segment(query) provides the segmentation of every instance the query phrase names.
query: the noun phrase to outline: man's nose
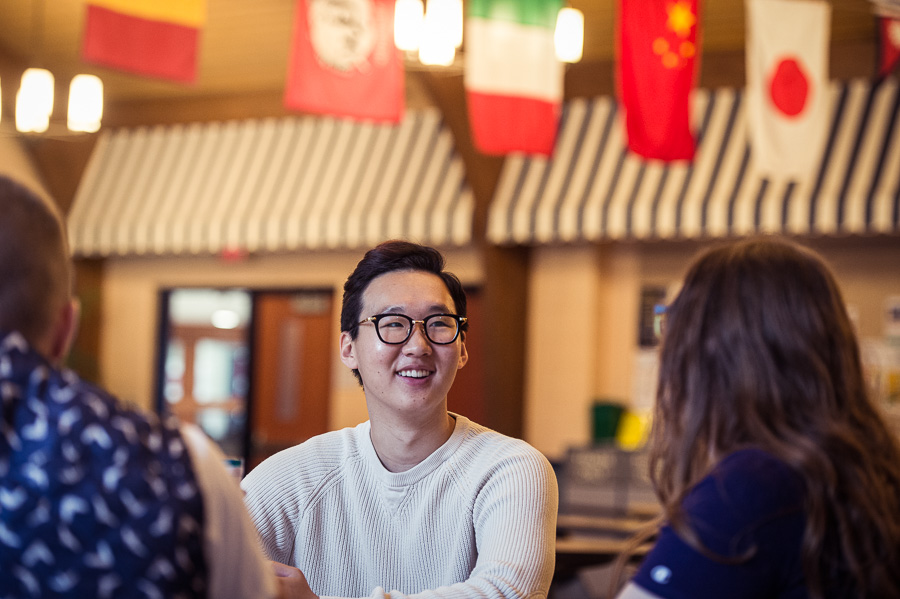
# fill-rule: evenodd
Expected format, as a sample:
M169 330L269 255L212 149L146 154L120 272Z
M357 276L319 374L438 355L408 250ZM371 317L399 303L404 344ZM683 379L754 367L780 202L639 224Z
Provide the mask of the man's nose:
M419 321L414 321L412 325L412 330L404 346L406 348L418 350L427 349L430 353L431 347L431 343L425 332L425 326L423 322Z

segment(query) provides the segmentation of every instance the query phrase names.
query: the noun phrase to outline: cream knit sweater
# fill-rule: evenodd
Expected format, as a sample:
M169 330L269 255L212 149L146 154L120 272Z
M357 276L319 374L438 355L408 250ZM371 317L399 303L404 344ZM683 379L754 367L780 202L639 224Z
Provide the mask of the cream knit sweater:
M270 559L295 566L304 572L313 591L320 596L429 599L434 598L545 598L553 574L558 490L553 470L543 455L523 441L509 438L456 415L456 426L449 440L414 468L397 474L384 469L370 440L370 423L322 435L273 456L256 468L244 479L245 501L260 534L264 549Z

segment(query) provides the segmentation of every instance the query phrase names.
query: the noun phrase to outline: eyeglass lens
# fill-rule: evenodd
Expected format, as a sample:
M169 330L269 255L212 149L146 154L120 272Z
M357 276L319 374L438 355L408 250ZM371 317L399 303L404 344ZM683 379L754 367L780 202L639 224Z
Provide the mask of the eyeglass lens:
M384 342L390 344L397 344L405 342L411 334L413 319L407 316L398 314L399 315L381 315L376 323L379 337ZM454 341L458 333L458 322L452 315L430 315L424 319L424 331L427 338L432 342L438 344L447 344Z

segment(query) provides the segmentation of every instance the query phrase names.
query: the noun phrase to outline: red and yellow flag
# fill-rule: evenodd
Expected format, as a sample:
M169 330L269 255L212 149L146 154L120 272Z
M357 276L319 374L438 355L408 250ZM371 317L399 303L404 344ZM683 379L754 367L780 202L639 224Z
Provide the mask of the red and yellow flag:
M699 33L698 0L619 0L619 48L618 79L620 99L624 107L629 149L646 158L665 160L693 159L694 141L690 126L690 94L694 86L699 52Z
M206 0L90 0L87 5L86 22L83 39L82 55L85 61L137 74L190 83L196 79L199 36L206 19Z

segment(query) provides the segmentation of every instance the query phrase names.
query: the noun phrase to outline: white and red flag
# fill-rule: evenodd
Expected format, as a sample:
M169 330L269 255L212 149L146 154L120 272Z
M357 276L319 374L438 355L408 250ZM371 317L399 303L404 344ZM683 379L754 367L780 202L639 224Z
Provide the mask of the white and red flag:
M296 0L294 27L284 101L286 108L314 113L380 122L398 122L402 119L405 103L405 85L402 59L393 42L394 0Z
M758 169L763 175L798 180L808 176L819 161L828 126L828 55L831 9L829 3L822 0L747 0L747 104L748 126L753 155Z

